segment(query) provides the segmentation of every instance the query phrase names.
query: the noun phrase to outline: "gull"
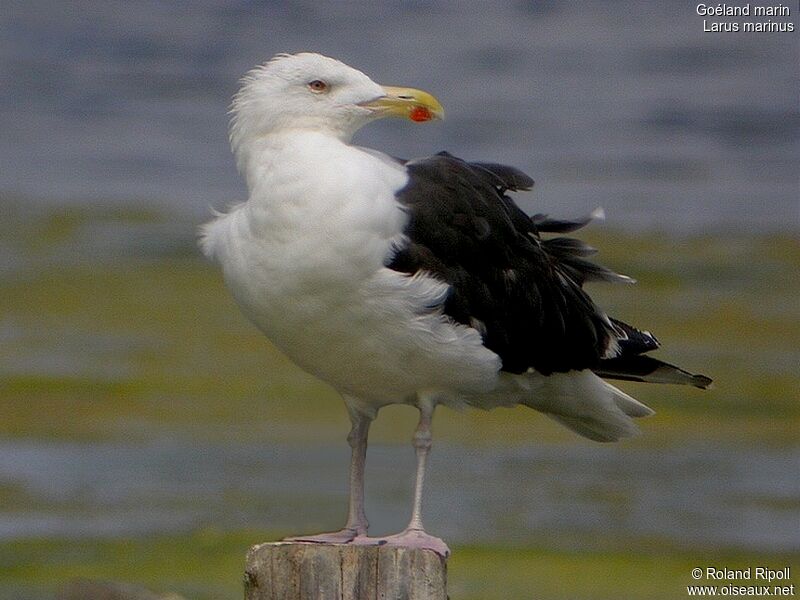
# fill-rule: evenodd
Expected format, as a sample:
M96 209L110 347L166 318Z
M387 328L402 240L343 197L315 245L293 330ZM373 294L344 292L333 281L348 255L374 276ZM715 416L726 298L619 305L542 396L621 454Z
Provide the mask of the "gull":
M629 282L633 281L587 259L595 250L577 239L565 236L601 214L575 221L524 214L508 194L531 189L533 180L515 168L490 162L467 162L444 151L422 159L402 160L352 143L352 136L366 123L392 116L423 123L443 117L443 106L430 94L415 88L383 86L340 61L314 53L280 54L246 74L233 101L230 140L238 169L247 182L248 199L201 227L201 249L221 266L226 285L246 317L298 366L340 392L351 422L350 500L347 522L341 531L290 538L313 543L385 544L429 549L447 557L448 546L423 528L421 504L426 465L431 445L431 423L436 406L491 408L524 404L584 436L605 443L637 433L633 418L650 415L654 411L604 380L617 379L708 387L712 381L646 355L660 346L655 336L609 316L583 290L586 281ZM420 410L413 438L417 467L410 523L402 533L371 539L364 507L364 474L369 426L383 405L408 404Z

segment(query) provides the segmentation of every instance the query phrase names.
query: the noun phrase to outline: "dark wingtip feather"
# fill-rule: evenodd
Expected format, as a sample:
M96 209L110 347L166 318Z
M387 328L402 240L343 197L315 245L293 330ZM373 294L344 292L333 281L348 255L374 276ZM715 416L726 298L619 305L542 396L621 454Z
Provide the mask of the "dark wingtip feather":
M532 189L534 185L534 180L530 177L518 169L509 166L493 163L473 162L475 163L467 163L471 167L490 174L497 180L495 185L504 191L508 190L513 191L524 191Z
M676 366L642 354L623 355L601 360L599 364L593 371L598 375L604 378L652 383L658 383L688 385L703 389L709 389L712 383L712 379L704 375L690 373Z
M643 331L624 322L618 319L610 318L618 337L618 341L621 351L626 354L643 354L658 349L661 345L658 339L649 331Z
M541 241L542 248L552 257L558 261L558 268L568 273L572 279L581 285L588 281L635 283L631 278L613 271L603 266L582 258L594 254L596 250L578 239L559 237Z
M523 172L515 168L501 165L492 164L478 163L483 167L493 170L497 175L503 179L507 188L512 191L526 191L532 189L535 183L533 179Z
M712 379L704 375L694 375L692 378L693 380L691 385L698 388L706 390L714 387Z
M588 224L592 219L586 218L575 220L566 220L550 219L547 214L540 213L532 216L531 219L537 229L542 232L555 233L569 233L582 228Z
M593 221L605 219L605 212L600 206L587 216L572 220L562 219L550 219L548 215L543 213L535 214L530 218L538 230L542 232L555 233L569 233L575 231L584 227Z

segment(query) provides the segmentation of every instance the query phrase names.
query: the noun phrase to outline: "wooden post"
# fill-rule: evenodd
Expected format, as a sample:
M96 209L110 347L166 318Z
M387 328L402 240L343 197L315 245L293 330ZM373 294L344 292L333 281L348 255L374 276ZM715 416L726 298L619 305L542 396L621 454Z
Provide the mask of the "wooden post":
M248 552L245 576L245 600L447 600L446 585L446 560L432 551L398 547L278 542L253 546Z

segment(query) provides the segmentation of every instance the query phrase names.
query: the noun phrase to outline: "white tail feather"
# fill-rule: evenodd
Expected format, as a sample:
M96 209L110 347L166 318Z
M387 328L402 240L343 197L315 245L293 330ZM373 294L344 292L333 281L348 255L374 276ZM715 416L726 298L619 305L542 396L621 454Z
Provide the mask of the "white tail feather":
M603 380L589 370L567 373L555 373L547 377L532 372L522 376L527 379L528 385L535 380L536 386L522 386L532 388L527 396L520 401L523 404L544 413L548 416L583 436L599 442L614 442L622 438L635 435L640 432L632 417L643 417L654 414L651 409Z
M636 435L639 431L632 418L653 415L653 410L601 379L589 370L576 372L560 373L544 376L533 371L520 375L502 374L498 387L491 394L468 398L467 403L483 408L491 408L505 405L522 404L541 412L581 435L596 441L609 442Z
M613 394L616 405L627 415L633 417L644 417L654 415L655 411L614 386L605 381L601 380L605 387L609 389Z

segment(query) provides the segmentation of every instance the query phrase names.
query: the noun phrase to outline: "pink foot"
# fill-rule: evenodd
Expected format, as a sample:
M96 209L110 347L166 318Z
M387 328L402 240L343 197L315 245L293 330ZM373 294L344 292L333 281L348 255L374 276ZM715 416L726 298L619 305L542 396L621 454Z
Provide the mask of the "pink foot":
M450 550L446 543L441 539L427 534L424 530L418 529L407 529L400 533L382 538L377 539L378 545L424 549L432 550L444 558L447 558L450 554Z
M282 541L299 542L304 542L326 544L345 544L354 540L358 535L356 530L346 528L336 532L332 532L297 536L287 537Z
M369 537L365 535L359 535L351 541L351 545L362 546L375 546L384 544L384 540L381 538L375 538Z

